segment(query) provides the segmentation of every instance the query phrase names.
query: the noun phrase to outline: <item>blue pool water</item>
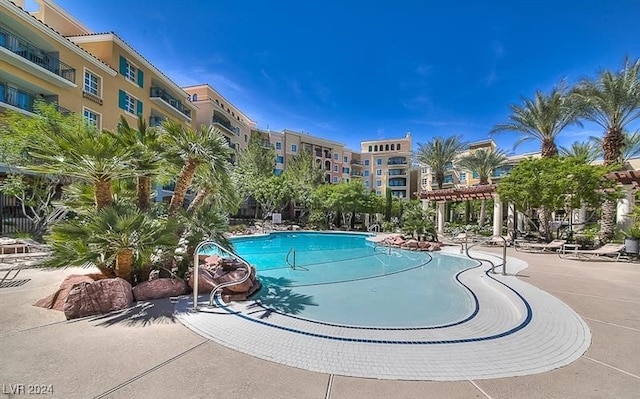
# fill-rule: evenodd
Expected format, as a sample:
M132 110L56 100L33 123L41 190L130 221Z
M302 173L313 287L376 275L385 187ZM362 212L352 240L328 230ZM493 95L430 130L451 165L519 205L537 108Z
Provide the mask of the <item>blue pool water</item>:
M236 252L256 267L258 277L264 286L252 299L260 300L262 306L258 310L267 313L275 311L328 323L362 326L401 327L433 326L454 323L468 317L476 307L472 294L456 280L455 276L460 271L476 265L473 261L451 255L400 250L377 247L365 239L368 235L360 234L299 232L284 232L261 236L241 237L232 239ZM285 258L294 263L291 248L295 249L295 270L290 267Z

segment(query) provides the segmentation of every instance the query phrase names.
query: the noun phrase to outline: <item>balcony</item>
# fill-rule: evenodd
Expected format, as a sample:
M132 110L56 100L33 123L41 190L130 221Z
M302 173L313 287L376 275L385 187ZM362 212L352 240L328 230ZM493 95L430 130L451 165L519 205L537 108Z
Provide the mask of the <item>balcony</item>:
M388 171L388 175L391 176L407 176L406 169L391 169Z
M214 115L212 119L212 123L225 131L230 135L234 135L239 136L240 133L239 128L235 127L226 119L215 114Z
M389 187L406 187L407 185L406 179L404 178L391 178L393 179L389 179L388 184Z
M352 170L350 174L353 177L362 177L363 175L363 173L361 172Z
M362 162L358 160L353 160L352 158L351 163L351 165L362 166Z
M34 105L37 100L46 102L44 103L54 104L57 110L64 115L70 115L71 111L58 105L57 102L57 96L51 96L55 98L41 98L35 94L12 87L4 83L0 83L0 102L30 113L34 113Z
M62 61L52 53L39 48L20 37L17 36L0 27L0 59L26 71L49 81L60 87L75 87L76 70Z
M393 157L388 159L387 165L405 165L407 164L407 160L406 157Z
M152 127L160 126L164 120L164 118L160 116L151 116L149 119L149 126Z
M173 97L165 90L159 87L152 86L150 89L150 96L151 100L158 102L162 104L168 109L172 111L178 115L184 118L185 117L190 120L191 118L191 110L184 106L181 101Z

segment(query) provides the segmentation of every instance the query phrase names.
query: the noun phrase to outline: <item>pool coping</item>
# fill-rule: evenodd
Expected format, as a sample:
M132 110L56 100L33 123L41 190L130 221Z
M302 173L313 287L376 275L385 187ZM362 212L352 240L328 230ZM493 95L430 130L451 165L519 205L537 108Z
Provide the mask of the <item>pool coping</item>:
M579 358L590 347L591 335L585 322L565 304L547 293L516 278L514 274L528 266L516 258L508 258L508 276L488 274L490 266L486 263L463 274L464 280L481 303L479 314L467 322L435 331L414 329L395 331L372 329L356 331L338 326L310 325L308 321L270 314L267 322L250 304L254 302L235 303L205 312L190 312L191 299L183 298L176 304L176 316L184 325L201 335L230 348L267 360L307 370L356 377L404 380L458 380L496 378L531 374L548 371L568 364ZM496 260L496 255L473 251L477 255ZM444 251L454 255L457 249L449 247Z

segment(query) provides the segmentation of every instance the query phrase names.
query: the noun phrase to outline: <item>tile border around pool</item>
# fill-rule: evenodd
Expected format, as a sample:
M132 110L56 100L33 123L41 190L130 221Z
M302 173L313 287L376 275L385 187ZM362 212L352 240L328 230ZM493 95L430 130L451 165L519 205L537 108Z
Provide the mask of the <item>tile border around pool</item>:
M345 336L350 329L337 326L318 326L302 329L299 324L313 324L306 321L279 317L277 325L251 316L246 306L235 304L216 309L226 314L194 313L186 312L190 304L189 299L183 298L176 306L177 318L194 331L228 347L268 360L310 370L358 377L421 380L448 380L493 378L528 374L550 370L572 362L585 352L590 343L590 333L584 322L566 305L550 295L511 276L489 276L486 265L474 275L471 290L479 293L480 306L487 308L473 322L439 330L433 339L425 339L425 334L435 334L435 331L386 331L378 329L360 332L352 336ZM522 301L523 308L515 309L511 316L504 314L505 304L494 299L507 294L493 292L499 284L504 286ZM525 263L509 258L510 269L527 267ZM476 334L495 326L497 331L487 335ZM493 297L494 303L486 303L482 301ZM527 313L518 317L518 312Z

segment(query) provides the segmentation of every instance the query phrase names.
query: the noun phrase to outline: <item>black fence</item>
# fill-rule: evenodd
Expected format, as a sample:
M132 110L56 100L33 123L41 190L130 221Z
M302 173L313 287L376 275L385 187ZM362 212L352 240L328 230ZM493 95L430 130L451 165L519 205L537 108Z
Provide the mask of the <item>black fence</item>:
M7 196L0 192L0 236L7 235L25 234L31 232L31 221L24 216L19 200L12 196Z

